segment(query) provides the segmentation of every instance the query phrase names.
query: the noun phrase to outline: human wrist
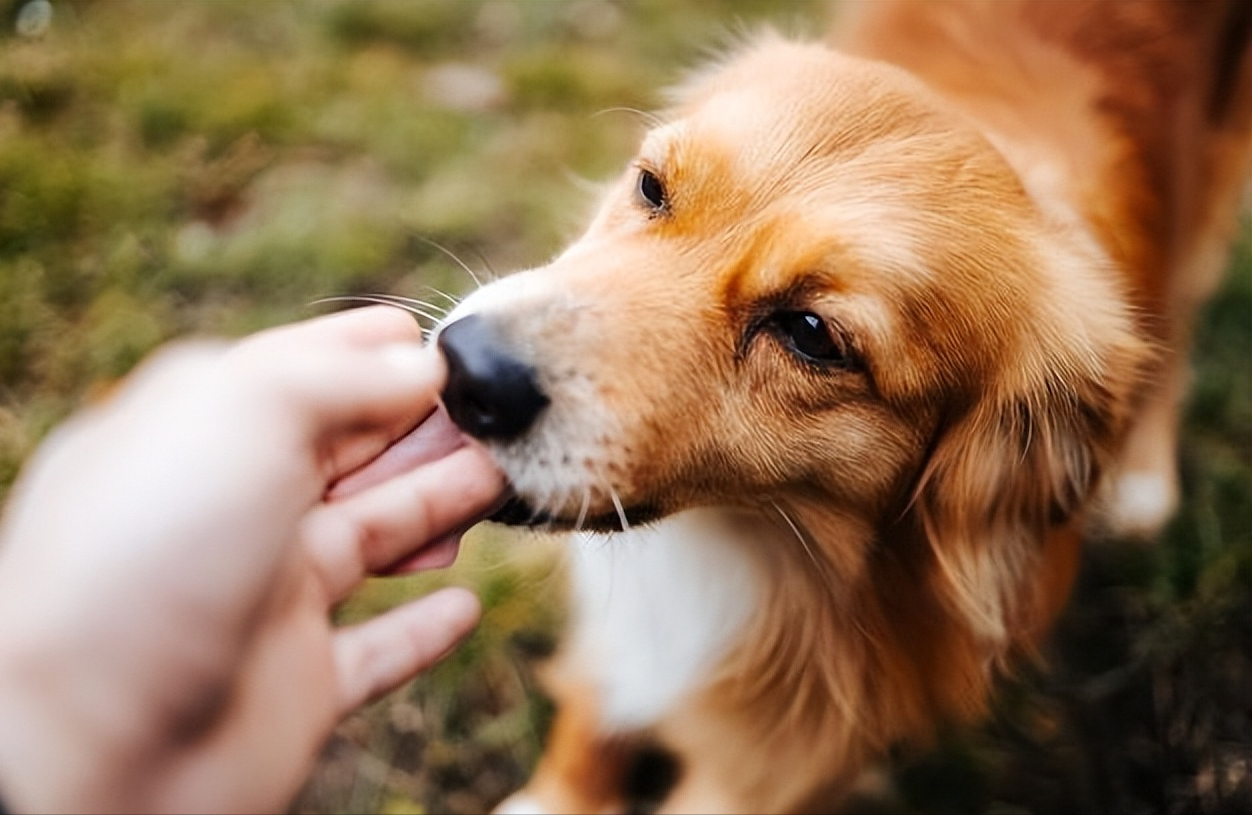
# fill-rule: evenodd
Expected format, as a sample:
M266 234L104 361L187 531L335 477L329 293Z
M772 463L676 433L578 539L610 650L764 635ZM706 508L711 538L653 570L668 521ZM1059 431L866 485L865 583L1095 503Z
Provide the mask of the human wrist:
M44 812L77 810L132 809L141 789L130 780L141 781L139 757L125 748L137 726L131 711L123 705L110 704L107 677L96 684L94 675L65 657L77 644L58 640L54 634L41 630L37 638L26 628L0 636L0 772L0 792L11 812Z
M51 787L62 786L60 778L46 774L51 765L47 757L51 750L45 743L60 726L49 720L50 702L46 697L48 685L41 681L45 675L41 655L29 646L21 630L14 631L12 627L0 635L0 734L0 787L6 804L13 812L35 812L51 808L45 796Z

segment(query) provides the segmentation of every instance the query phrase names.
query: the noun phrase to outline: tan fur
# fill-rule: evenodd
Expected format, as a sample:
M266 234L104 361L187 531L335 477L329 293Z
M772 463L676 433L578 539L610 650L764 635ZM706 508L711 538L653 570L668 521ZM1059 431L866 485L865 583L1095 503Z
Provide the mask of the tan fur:
M1228 41L1240 7L1222 2L930 1L868 3L837 39L840 50L764 35L680 88L666 123L647 135L634 168L610 191L586 234L551 264L508 281L507 301L489 312L537 370L552 403L544 424L496 455L517 484L545 468L555 473L549 494L526 496L563 523L615 529L619 516L662 516L700 505L756 510L771 528L752 555L766 589L747 631L694 696L642 738L678 755L683 773L663 811L819 811L839 801L866 767L896 744L925 742L937 722L982 714L996 670L1034 648L1068 595L1084 530L1122 473L1148 473L1172 483L1174 430L1189 320L1217 279L1247 169L1252 93L1252 61ZM570 658L556 662L558 722L529 794L554 812L626 806L611 776L625 767L621 737L596 724L596 691L580 680L587 667ZM859 362L843 370L805 367L763 326L779 308L819 313ZM637 192L641 167L662 179L669 198L663 212L649 212ZM1122 517L1111 503L1101 517L1105 529L1146 532L1164 520Z
M597 724L594 693L578 686L568 686L561 689L562 707L548 735L550 749L544 754L528 792L558 812L595 813L614 811L622 802L620 784L628 758L629 744L599 731ZM549 688L560 687L551 682Z

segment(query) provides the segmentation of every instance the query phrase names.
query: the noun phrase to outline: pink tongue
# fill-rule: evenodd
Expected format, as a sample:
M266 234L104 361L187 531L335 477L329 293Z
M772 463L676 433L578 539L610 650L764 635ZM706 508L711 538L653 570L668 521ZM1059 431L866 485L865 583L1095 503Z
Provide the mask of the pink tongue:
M340 499L365 490L412 469L447 456L468 442L440 405L412 431L397 441L372 461L335 483L328 492L327 500ZM457 531L433 542L388 568L385 573L395 575L448 567L454 563L458 554L462 531Z
M456 533L427 545L413 555L397 563L388 570L387 574L394 575L407 574L425 570L444 568L452 565L455 561L459 551L461 533Z
M441 405L408 434L397 441L374 460L336 482L328 492L327 498L333 500L357 493L425 463L437 460L464 446L466 442L460 431L453 423Z

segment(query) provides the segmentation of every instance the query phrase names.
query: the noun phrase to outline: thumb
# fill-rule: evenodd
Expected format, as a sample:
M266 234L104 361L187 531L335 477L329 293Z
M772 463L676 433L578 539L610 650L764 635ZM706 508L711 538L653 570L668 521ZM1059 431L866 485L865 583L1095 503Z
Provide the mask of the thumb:
M317 454L327 485L371 460L433 411L446 374L439 351L410 342L364 346L331 335L305 344L303 333L293 330L242 342L226 355L222 371L232 385L218 390L242 395L253 414L263 411L275 425L295 433Z

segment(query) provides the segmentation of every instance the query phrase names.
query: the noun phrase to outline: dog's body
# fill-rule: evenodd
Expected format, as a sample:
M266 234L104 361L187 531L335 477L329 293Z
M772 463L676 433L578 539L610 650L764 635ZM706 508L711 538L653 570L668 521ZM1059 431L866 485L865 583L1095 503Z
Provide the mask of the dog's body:
M573 545L574 627L549 673L559 712L535 780L504 808L564 813L618 811L655 797L663 811L797 811L837 804L867 765L897 743L926 739L937 722L978 715L998 666L1032 649L1066 599L1086 529L1150 535L1175 505L1174 438L1190 317L1219 277L1247 168L1252 100L1248 5L1241 2L933 2L867 4L832 49L764 36L682 88L668 119L647 136L636 164L609 193L587 233L548 266L509 277L467 298L439 335L451 372L445 403L456 422L489 445L519 497L504 519L615 533Z

